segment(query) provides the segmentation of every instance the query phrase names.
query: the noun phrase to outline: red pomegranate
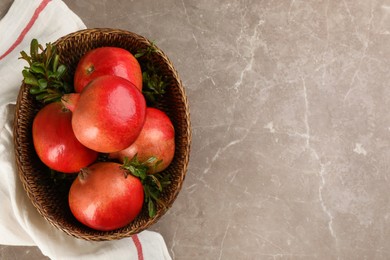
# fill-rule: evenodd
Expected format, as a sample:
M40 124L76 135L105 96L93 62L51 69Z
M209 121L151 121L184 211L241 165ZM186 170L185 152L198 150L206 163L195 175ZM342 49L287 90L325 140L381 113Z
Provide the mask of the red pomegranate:
M87 52L80 60L75 71L74 82L75 92L81 92L86 85L95 78L105 75L114 75L125 78L131 82L140 90L142 90L142 73L140 65L135 57L128 51L122 48L114 47L100 47Z
M141 163L153 156L157 158L157 159L162 161L155 166L151 164L149 173L155 173L160 172L167 168L173 159L175 150L175 133L173 125L168 116L161 110L149 107L146 110L146 117L144 125L140 134L134 143L124 150L110 154L111 158L119 159L122 163L125 157L132 158L137 154L137 158Z
M135 87L130 81L117 76L105 75L95 79L80 93L67 94L63 96L62 101L66 107L73 111L72 122L72 128L77 139L85 146L93 150L104 153L108 153L121 150L131 145L136 139L140 133L144 123L146 106L145 100L140 90Z
M98 158L98 153L82 145L76 138L73 132L71 123L72 117L72 113L59 102L54 102L45 106L38 112L33 121L32 134L34 146L37 154L41 161L51 169L65 173L74 173L94 162Z
M71 186L68 199L70 208L72 213L76 219L85 225L96 230L107 231L120 228L128 224L135 219L140 212L142 208L144 200L144 193L142 184L140 180L122 169L120 164L111 162L99 162L81 170L80 174L74 181Z

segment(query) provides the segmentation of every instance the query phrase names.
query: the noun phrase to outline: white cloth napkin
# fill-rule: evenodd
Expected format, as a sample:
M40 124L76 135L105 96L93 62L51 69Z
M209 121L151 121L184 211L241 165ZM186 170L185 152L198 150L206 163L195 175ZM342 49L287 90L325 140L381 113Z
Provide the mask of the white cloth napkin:
M53 42L60 37L74 31L85 28L83 22L61 0L15 0L5 16L0 21L0 80L1 84L0 91L0 198L1 202L0 219L0 244L9 245L17 245L38 246L43 254L53 259L92 259L96 260L103 259L141 259L148 260L171 259L162 236L156 232L144 231L137 235L116 241L100 242L91 242L74 238L50 225L37 211L32 205L25 192L18 177L15 164L12 129L16 97L22 80L21 72L26 63L18 59L20 51L24 50L29 53L29 46L31 39L36 38L41 43Z

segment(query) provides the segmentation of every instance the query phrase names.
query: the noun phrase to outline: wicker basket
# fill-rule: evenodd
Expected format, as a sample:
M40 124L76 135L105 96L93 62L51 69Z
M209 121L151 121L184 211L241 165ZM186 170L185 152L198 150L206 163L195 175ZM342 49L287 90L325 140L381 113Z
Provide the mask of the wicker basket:
M29 94L28 85L22 84L17 101L14 125L14 140L16 159L20 179L32 203L41 215L54 226L72 236L87 240L99 241L120 239L138 233L154 224L171 206L181 189L185 176L189 159L189 154L191 139L190 117L188 103L182 83L176 71L167 56L156 46L157 50L150 58L161 73L167 79L168 85L167 92L159 102L158 107L166 112L174 124L176 147L174 159L165 172L171 176L171 183L162 195L162 200L167 207L158 207L156 216L150 219L145 208L141 213L131 224L117 230L105 232L93 230L79 223L71 213L67 201L69 188L74 177L58 182L50 176L50 170L42 164L35 152L32 140L32 123L35 115L42 106ZM60 54L60 61L68 66L70 75L73 75L79 59L89 50L103 46L114 46L126 49L132 53L151 45L150 40L131 32L114 29L86 29L64 36L55 42Z

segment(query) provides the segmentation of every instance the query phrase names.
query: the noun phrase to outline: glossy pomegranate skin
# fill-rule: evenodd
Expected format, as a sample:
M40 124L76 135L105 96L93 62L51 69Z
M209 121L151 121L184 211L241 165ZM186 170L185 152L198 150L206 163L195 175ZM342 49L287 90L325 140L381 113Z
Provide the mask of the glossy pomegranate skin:
M146 117L144 125L140 134L135 142L127 148L121 151L109 154L111 158L118 159L123 162L125 156L131 159L136 154L139 161L143 162L153 156L162 161L156 168L151 167L149 173L155 173L160 172L167 168L173 159L175 151L175 133L173 124L167 115L162 111L156 108L148 107L146 110Z
M43 107L34 118L32 130L33 141L36 152L41 161L51 169L65 173L74 173L79 172L80 169L87 166L95 161L98 157L98 153L82 145L76 138L73 132L71 123L72 117L72 113L68 110L59 102L54 102Z
M82 144L91 149L99 152L106 153L118 151L130 146L136 139L141 131L145 120L146 103L141 91L138 90L133 84L126 80L116 76L106 75L95 79L81 92L76 105L73 111L72 122L72 127L76 137Z
M114 47L102 47L91 50L80 59L75 72L74 81L74 87L76 92L80 93L89 82L98 77L105 75L114 75L125 78L131 82L140 90L142 90L142 73L140 65L134 56L128 51L122 48Z
M78 221L91 228L96 230L105 231L114 230L125 226L135 219L142 209L144 198L143 187L139 179L129 174L125 178L125 170L121 169L120 164L112 162L98 162L82 170L82 171L72 184L69 193L68 199L70 208L72 213Z

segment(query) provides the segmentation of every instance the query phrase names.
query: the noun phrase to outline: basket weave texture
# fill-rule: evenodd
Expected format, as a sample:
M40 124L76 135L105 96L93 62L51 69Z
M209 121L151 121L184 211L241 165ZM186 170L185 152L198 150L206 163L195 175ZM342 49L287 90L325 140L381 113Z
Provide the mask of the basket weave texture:
M32 125L34 117L42 106L29 93L29 85L22 84L17 100L14 125L14 142L17 167L20 179L26 192L32 203L41 215L54 226L70 235L81 239L94 241L117 240L140 232L148 228L159 220L172 205L181 189L186 174L189 157L191 138L190 116L188 102L184 88L176 70L169 59L156 45L157 50L150 58L155 66L168 84L167 91L159 101L157 107L165 111L170 118L175 128L175 137L176 147L174 159L164 173L170 175L171 183L166 187L161 199L167 207L157 207L157 213L152 219L148 215L145 206L140 215L130 224L122 228L112 231L98 231L88 228L77 221L71 213L68 204L68 192L74 176L59 182L51 177L50 170L39 159L35 152L32 137ZM138 51L146 48L152 44L149 40L144 37L134 33L122 30L105 28L104 29L88 29L75 32L60 38L54 43L57 47L60 55L60 62L67 65L70 76L73 76L79 59L88 51L98 47L109 46L121 47L134 54ZM142 68L142 56L140 62Z

